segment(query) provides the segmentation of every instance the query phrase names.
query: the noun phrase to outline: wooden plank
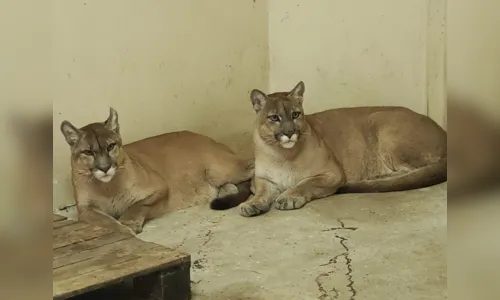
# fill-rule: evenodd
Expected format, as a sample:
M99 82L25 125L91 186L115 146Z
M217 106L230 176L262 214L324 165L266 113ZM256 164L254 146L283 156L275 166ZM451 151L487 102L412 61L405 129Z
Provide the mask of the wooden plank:
M53 214L53 222L57 222L59 221L66 220L67 218L63 216L55 214Z
M53 291L54 299L63 299L86 292L94 290L106 285L116 283L124 280L162 270L182 264L190 264L190 255L174 251L170 251L162 246L157 245L143 251L139 254L130 254L108 262L108 264L102 263L100 268L86 268L88 272L80 273L76 276L63 278L59 277L54 279L53 284Z
M74 254L75 252L79 252L92 249L116 242L122 240L132 237L128 234L118 233L113 232L108 234L102 235L88 240L75 243L62 247L53 250L53 260L63 257Z
M157 244L145 242L131 236L130 238L96 248L74 253L70 255L59 258L53 260L53 277L56 278L61 273L69 273L71 277L88 272L83 265L90 266L93 268L101 268L113 263L114 259L136 253L139 254L143 251L153 247L158 246Z
M111 229L99 227L94 226L90 225L82 229L74 231L72 229L73 225L69 225L58 229L53 232L53 249L56 249L72 244L89 240L103 235L108 234L113 232ZM80 222L76 223L77 224L82 223ZM74 225L77 226L82 226L80 225Z
M53 229L58 228L71 224L72 224L76 221L65 219L67 220L54 221L53 224Z
M68 220L64 220L56 222L53 223L53 229L58 229L64 227L68 225L79 224L75 227L79 228L83 228L88 226L89 225L83 222L79 222L72 220L66 219ZM80 229L72 228L72 230L78 230Z
M78 221L72 221L60 216L54 215L53 232L53 299L63 299L99 289L108 285L122 282L126 280L148 275L150 279L155 278L161 278L155 281L157 293L164 295L171 293L182 295L182 299L189 291L189 281L190 255L171 250L162 246L140 240L130 235L114 232L110 229L95 226ZM177 285L177 280L182 288L171 287Z
M96 227L96 226L86 223L78 221L68 220L63 220L65 221L60 221L53 224L53 228L54 228L58 229L53 231L53 236L65 235L76 231L79 230L92 227Z

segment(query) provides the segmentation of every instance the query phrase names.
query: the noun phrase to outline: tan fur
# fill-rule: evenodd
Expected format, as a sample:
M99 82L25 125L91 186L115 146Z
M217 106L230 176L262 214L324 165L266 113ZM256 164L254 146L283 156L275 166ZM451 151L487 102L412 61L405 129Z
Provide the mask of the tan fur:
M148 138L122 146L116 112L112 109L107 122L90 124L80 129L75 128L68 122L62 124L61 129L72 149L72 181L80 218L91 223L111 227L123 232L141 232L145 220L157 217L168 212L200 204L204 204L217 197L219 189L222 187L227 194L227 185L231 186L250 179L253 175L253 162L240 158L228 147L202 135L186 131L169 133ZM96 179L96 168L99 163L116 166L116 173L109 182L103 182ZM90 156L81 152L95 148L98 143L109 151L101 156ZM77 137L72 139L72 131L76 131ZM116 121L115 125L109 124Z
M258 116L254 132L255 154L255 176L253 184L254 196L240 205L241 215L246 216L258 215L269 210L272 203L279 210L298 209L312 200L329 196L339 191L350 192L385 192L417 188L439 183L446 180L446 132L429 118L402 107L364 107L333 109L306 116L303 113L302 101L305 88L301 81L292 91L267 95L258 90L252 91L251 99ZM299 136L295 143L283 142L283 134Z

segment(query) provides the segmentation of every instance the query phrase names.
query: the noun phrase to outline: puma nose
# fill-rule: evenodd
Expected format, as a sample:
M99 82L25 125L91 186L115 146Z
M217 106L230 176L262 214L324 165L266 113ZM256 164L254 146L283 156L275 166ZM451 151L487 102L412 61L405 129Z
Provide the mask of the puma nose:
M106 166L101 166L97 168L105 173L107 173L107 172L111 167L111 165L104 165Z
M284 135L288 137L289 138L291 138L295 132L296 131L286 131L288 132L284 132Z

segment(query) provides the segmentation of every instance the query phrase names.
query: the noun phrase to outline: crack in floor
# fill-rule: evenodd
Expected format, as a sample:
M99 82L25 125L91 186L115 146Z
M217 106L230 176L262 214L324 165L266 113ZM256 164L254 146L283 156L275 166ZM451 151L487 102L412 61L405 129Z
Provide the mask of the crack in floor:
M355 300L355 296L357 295L357 291L354 287L354 281L352 277L352 261L349 255L350 250L346 243L349 240L345 237L335 234L335 238L338 239L341 245L345 251L337 255L331 259L327 263L320 265L321 267L337 264L338 258L343 257L346 261L347 273L344 274L348 282L347 287L351 294L349 300ZM339 295L338 290L334 287L329 291L326 290L320 280L321 278L329 276L335 272L334 270L324 273L322 273L316 277L315 281L318 287L320 293L319 300L325 300L329 299L333 300L338 299ZM357 227L346 227L344 223L340 220L337 221L341 224L341 227L332 227L321 231L325 232L329 231L346 230L354 231L358 229ZM332 291L335 295L329 295Z
M212 230L210 229L208 229L204 236L206 238L202 244L201 243L200 249L198 252L199 256L204 250L204 248L203 247L207 245L212 239ZM211 225L210 228L212 228L219 224L224 217L224 214L223 214L215 220L206 220L209 222L213 224L215 225ZM205 257L206 255L206 253L201 256ZM201 237L201 235L198 236Z
M186 241L188 237L187 234L178 245L172 248L173 250L177 250L183 246Z
M205 239L202 244L201 243L200 250L196 253L198 254L200 258L194 261L193 264L193 270L199 269L203 269L204 265L203 264L207 262L207 255L205 247L208 243L212 241L213 233L211 229L208 229L206 233L203 236ZM211 226L212 228L219 224L222 219L225 216L223 215L214 220L208 220L210 223L215 224ZM198 237L203 237L200 235L198 235Z
M341 227L334 227L322 230L322 232L334 231L341 230L349 230L354 231L358 229L358 227L346 227L344 223L340 220L337 221L341 224Z
M205 246L211 241L212 237L212 231L210 230L209 229L205 235L206 239L207 238L201 246L203 246L201 247Z
M349 283L348 284L347 286L351 293L351 297L348 299L352 300L355 300L355 297L357 293L356 289L354 287L354 281L352 277L352 261L350 257L349 256L349 252L350 250L346 244L347 240L347 238L335 234L335 237L338 239L345 250L345 252L337 256L338 257L342 256L344 257L346 261L347 273L345 274Z
M315 281L318 287L318 289L320 292L319 300L326 300L330 297L330 293L332 292L335 293L332 297L331 299L333 300L338 299L339 294L336 288L333 287L332 290L328 291L327 292L320 280L321 278L326 277L327 277L333 273L335 272L333 271L329 271L331 272L323 273L321 274L316 277Z

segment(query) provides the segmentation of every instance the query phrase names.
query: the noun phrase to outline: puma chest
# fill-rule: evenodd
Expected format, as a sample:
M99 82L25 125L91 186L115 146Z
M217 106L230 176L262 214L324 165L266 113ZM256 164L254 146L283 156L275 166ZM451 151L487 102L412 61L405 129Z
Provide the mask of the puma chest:
M96 205L104 212L108 214L117 218L123 214L129 207L138 202L150 197L154 196L157 191L152 189L142 188L132 185L132 186L113 191L113 193L103 193L95 197L96 201Z
M261 152L256 154L255 169L255 176L263 178L273 182L280 187L280 189L285 190L294 187L303 180L307 178L319 175L330 169L332 161L328 160L328 153L317 148L315 152L309 151L305 151L301 154L295 157L293 161L287 160L277 155L270 153Z
M284 163L280 164L276 163L263 163L256 163L255 172L256 177L264 178L274 183L279 186L279 188L284 190L295 186L308 175L303 172L293 165L288 163Z

